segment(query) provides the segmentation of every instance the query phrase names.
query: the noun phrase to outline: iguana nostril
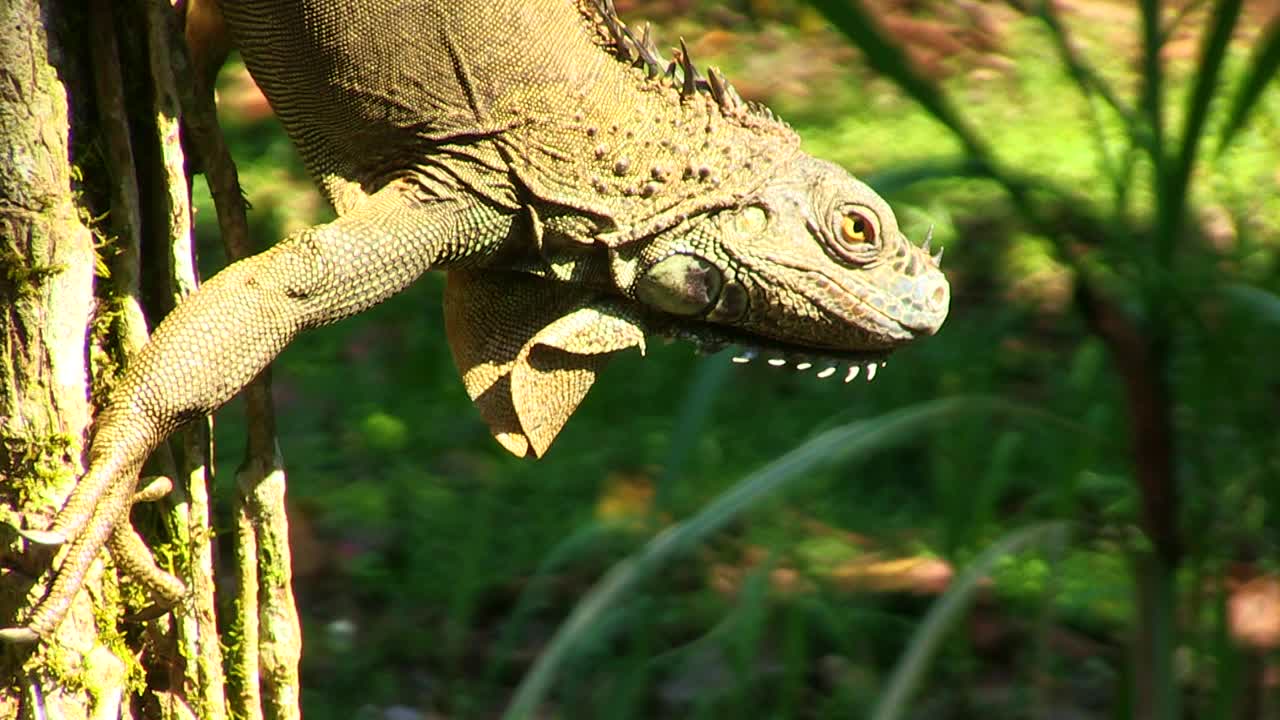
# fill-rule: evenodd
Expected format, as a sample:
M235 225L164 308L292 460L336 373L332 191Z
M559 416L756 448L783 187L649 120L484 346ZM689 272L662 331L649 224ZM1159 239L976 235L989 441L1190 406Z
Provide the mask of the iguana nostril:
M949 284L945 276L936 270L923 277L917 279L919 291L910 311L902 321L903 326L909 329L916 337L935 334L942 325L949 313L950 297Z

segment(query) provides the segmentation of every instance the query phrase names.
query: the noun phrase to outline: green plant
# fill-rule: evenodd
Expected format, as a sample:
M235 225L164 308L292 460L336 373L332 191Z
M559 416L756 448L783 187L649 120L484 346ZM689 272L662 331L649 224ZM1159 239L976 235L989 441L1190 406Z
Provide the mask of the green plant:
M1081 193L1043 169L1014 167L1001 159L998 127L975 128L941 88L915 69L903 44L885 32L870 9L858 0L810 0L841 33L862 50L870 66L944 125L963 148L963 160L929 163L911 179L980 175L997 184L1032 231L1051 241L1055 259L1071 271L1073 305L1091 332L1106 345L1125 392L1130 425L1129 460L1140 500L1140 523L1150 550L1135 553L1135 577L1138 584L1137 647L1132 669L1134 712L1139 717L1177 718L1180 693L1173 671L1178 597L1176 574L1194 540L1179 529L1186 494L1199 489L1185 487L1186 466L1197 453L1197 438L1174 418L1182 390L1174 378L1188 357L1212 356L1214 336L1206 330L1208 307L1234 279L1207 269L1211 257L1196 241L1199 229L1193 215L1196 166L1206 162L1204 147L1213 135L1209 113L1216 94L1228 95L1227 119L1215 133L1219 154L1238 137L1280 64L1280 21L1263 32L1235 90L1221 94L1223 67L1229 59L1232 35L1241 23L1242 1L1221 0L1212 4L1188 92L1182 102L1180 133L1171 128L1170 70L1161 55L1176 26L1200 5L1192 2L1173 14L1158 0L1140 1L1141 39L1136 97L1129 101L1080 51L1052 1L1015 0L1008 4L1043 25L1064 70L1088 104L1100 166L1090 188L1106 187L1110 193Z
M578 645L602 642L597 635L609 626L601 621L607 612L670 559L703 542L747 510L778 495L807 478L815 467L838 462L846 462L879 452L917 435L924 429L968 414L1019 410L1001 402L983 398L957 397L925 403L827 430L738 482L691 518L657 534L638 553L616 564L579 602L522 681L503 718L518 720L533 717L558 671ZM946 596L930 626L923 633L897 684L906 687L919 678L930 650L956 617L956 609L971 597L977 580L994 559L1015 550L1043 533L1044 527L1016 534L979 560L975 569Z

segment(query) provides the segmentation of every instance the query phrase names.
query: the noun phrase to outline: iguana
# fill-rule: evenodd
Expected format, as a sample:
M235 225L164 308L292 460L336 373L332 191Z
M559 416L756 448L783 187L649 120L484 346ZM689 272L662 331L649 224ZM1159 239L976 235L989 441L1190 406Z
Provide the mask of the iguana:
M762 105L744 101L718 72L699 73L683 44L669 62L660 55L647 29L638 34L621 22L608 0L221 0L228 33L326 198L337 211L337 220L294 233L269 250L225 267L171 313L129 365L96 422L85 473L48 530L24 530L28 539L48 545L72 543L46 596L22 625L0 631L10 641L32 641L58 627L89 566L108 541L123 537L124 567L158 572L133 532L113 533L127 518L141 463L173 430L230 400L300 332L359 313L397 293L430 269L446 270L445 322L449 344L467 390L498 442L518 456L542 456L610 357L631 347L643 351L647 334L686 339L709 351L736 344L779 363L829 376L873 375L888 352L914 338L936 332L949 311L949 285L928 249L908 243L884 199L837 166L802 153L796 134ZM171 577L152 589L171 602L184 591Z

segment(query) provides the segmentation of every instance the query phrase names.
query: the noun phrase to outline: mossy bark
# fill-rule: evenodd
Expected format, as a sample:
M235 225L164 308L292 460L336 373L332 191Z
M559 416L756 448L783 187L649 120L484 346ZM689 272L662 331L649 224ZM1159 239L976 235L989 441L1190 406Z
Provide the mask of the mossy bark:
M69 41L71 8L56 0L6 0L0 6L0 147L5 149L0 174L0 520L25 527L44 527L82 470L81 453L91 415L87 339L94 309L94 240L77 203L70 149L72 94L78 90L78 52ZM117 595L100 565L95 568L55 636L35 649L6 648L0 658L0 717L30 716L42 704L49 718L115 717L130 674L129 662L118 652L120 637L100 627L113 628L111 601ZM0 536L4 560L0 575L0 618L18 618L42 592L48 558L26 553L11 530Z
M0 305L0 521L21 527L45 528L80 474L95 399L104 397L117 373L146 338L143 296L155 298L153 322L194 285L189 200L170 65L177 20L168 2L88 0L1 0L0 9ZM166 567L186 581L190 595L176 614L141 625L123 620L150 600L142 589L117 577L105 553L56 634L31 647L0 646L0 718L218 718L226 716L220 648L215 619L206 460L207 424L178 439L179 454L158 453L162 471L177 481L171 498L135 512L135 520ZM19 624L43 592L57 558L24 544L11 529L0 526L0 626ZM150 32L120 31L145 19Z

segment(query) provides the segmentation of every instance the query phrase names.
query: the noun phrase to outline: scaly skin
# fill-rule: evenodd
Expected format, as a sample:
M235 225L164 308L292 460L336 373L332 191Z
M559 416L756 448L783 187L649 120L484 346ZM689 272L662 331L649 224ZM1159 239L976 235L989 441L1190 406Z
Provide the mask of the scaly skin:
M243 388L299 332L355 314L399 292L429 269L447 270L446 321L450 345L470 395L500 444L519 456L542 456L612 354L643 345L646 334L675 335L715 349L731 342L763 347L810 364L826 356L872 372L889 350L937 330L947 314L950 290L933 257L904 238L887 203L840 168L803 154L794 132L765 109L746 104L715 72L701 78L683 50L670 65L617 19L608 0L415 0L222 0L226 27L339 219L294 234L266 252L233 264L212 278L163 322L114 390L97 424L87 472L49 529L26 532L37 543L72 543L47 596L22 626L0 631L10 641L31 641L56 629L93 560L106 544L169 601L181 590L154 568L125 522L141 463L181 423L214 410Z

